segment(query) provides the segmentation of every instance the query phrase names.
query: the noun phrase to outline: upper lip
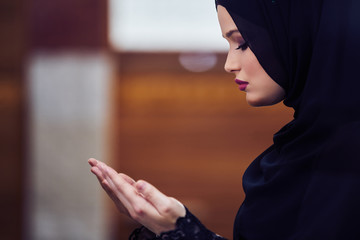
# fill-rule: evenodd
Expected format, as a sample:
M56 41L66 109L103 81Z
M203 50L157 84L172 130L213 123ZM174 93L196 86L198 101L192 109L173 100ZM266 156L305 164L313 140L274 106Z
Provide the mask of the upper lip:
M248 82L237 79L235 79L235 82L240 85L241 84L248 84Z

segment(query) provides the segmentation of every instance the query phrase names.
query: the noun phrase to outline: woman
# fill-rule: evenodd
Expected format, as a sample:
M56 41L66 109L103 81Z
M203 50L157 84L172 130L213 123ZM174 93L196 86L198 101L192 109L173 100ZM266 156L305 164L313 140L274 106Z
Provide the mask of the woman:
M360 2L348 0L217 0L216 4L222 33L230 45L225 70L234 74L240 90L245 91L247 102L255 107L275 104L283 100L285 105L295 109L294 119L274 135L274 144L252 162L242 178L246 197L236 217L234 228L234 239L258 240L271 239L281 240L310 239L360 239L360 229L358 225L360 219L360 100L360 79L358 69L360 53L360 23L358 15L360 8ZM133 239L223 239L205 228L183 205L176 200L166 196L145 181L135 181L94 159L89 159L93 171L103 187L121 211L127 214L145 226L134 232Z

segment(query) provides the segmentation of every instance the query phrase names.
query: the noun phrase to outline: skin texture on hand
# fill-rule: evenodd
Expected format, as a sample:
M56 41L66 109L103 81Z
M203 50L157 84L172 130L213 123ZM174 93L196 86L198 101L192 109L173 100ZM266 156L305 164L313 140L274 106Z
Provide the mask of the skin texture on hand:
M177 200L171 197L165 195L149 183L143 180L136 181L123 173L119 173L104 163L91 157L88 161L91 166L91 171L97 178L100 184L115 204L120 212L129 216L153 232L158 235L163 232L169 231L175 229L175 223L179 217L184 217L186 213L185 207Z

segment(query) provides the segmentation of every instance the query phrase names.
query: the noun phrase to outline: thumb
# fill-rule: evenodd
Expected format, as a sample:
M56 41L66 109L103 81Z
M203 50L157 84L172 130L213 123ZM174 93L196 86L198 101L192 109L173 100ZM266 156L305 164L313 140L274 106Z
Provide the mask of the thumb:
M144 180L140 180L136 182L135 187L137 189L138 193L142 195L144 199L146 199L149 203L153 205L160 215L169 215L175 217L175 219L180 216L185 216L185 209L183 205L177 200L173 198L171 198L165 195L152 185Z
M159 211L161 207L167 205L168 203L168 197L162 193L156 188L149 183L143 180L140 180L135 183L135 187L137 190L143 197L145 199L150 203Z

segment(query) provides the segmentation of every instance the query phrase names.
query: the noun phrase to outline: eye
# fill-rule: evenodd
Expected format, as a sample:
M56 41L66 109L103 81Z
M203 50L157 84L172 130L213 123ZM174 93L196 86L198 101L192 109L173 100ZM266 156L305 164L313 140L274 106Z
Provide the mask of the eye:
M241 46L240 44L238 48L236 48L236 50L240 50L240 49L244 51L245 50L247 49L249 45L247 44L249 43L245 42L241 44Z

